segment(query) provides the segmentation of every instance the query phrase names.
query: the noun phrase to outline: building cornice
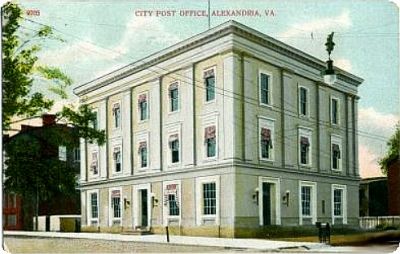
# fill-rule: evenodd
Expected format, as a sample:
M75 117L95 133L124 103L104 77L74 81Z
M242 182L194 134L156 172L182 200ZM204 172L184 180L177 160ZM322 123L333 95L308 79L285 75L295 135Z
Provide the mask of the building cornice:
M322 71L325 67L325 62L262 33L244 25L234 21L228 21L216 27L199 34L151 55L98 78L74 88L75 95L82 96L90 92L122 79L140 71L147 69L179 55L230 34L234 34L254 42L270 49L280 54L288 57L317 70ZM338 79L349 84L357 86L363 82L363 79L338 68L335 68L338 74Z

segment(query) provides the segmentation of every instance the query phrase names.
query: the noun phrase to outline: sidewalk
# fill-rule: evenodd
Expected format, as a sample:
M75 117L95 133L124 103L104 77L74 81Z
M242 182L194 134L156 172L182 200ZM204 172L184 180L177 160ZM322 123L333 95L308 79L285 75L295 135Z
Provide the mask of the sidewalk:
M230 248L251 249L268 251L272 250L293 249L299 248L304 249L319 249L328 247L327 245L318 243L302 242L292 242L256 239L243 239L221 238L202 237L180 236L170 235L170 244L189 245L210 246ZM3 236L20 236L56 238L78 238L83 239L106 240L121 241L138 242L161 243L167 243L165 235L127 235L103 233L81 233L47 232L17 231L5 231Z

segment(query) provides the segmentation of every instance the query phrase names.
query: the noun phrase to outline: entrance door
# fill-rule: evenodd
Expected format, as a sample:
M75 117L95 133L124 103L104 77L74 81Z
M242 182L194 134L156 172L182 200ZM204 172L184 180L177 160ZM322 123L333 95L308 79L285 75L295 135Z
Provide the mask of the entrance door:
M271 225L271 183L269 183L263 182L262 187L263 206L263 225Z
M143 227L147 227L148 225L148 196L147 189L142 189L141 191L140 189L141 205L140 213L141 215L141 226Z

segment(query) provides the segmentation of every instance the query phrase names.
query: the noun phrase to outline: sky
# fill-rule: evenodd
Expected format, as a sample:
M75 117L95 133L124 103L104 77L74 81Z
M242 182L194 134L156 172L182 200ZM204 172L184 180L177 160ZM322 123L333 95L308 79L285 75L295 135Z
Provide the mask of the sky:
M400 115L399 88L399 9L394 3L384 0L323 1L319 0L289 1L234 1L221 1L211 0L210 12L225 10L245 10L258 11L261 15L240 17L212 16L210 20L213 27L232 19L237 21L323 60L327 58L324 44L329 33L334 32L335 49L331 55L335 65L365 79L364 83L359 87L359 144L360 172L362 177L381 176L377 162L386 150L386 142L394 131ZM89 1L33 1L17 1L32 15L26 15L21 29L28 33L47 25L53 28L54 34L62 38L64 42L53 40L43 42L42 49L39 55L39 63L59 67L75 81L69 91L70 97L69 101L57 100L56 108L60 108L62 104L76 99L72 93L72 89L77 86L181 41L208 29L208 18L203 16L181 16L179 11L202 10L207 11L207 0L187 1L179 0L171 1ZM36 83L34 90L48 93L45 86ZM174 15L168 15L168 11L176 11Z

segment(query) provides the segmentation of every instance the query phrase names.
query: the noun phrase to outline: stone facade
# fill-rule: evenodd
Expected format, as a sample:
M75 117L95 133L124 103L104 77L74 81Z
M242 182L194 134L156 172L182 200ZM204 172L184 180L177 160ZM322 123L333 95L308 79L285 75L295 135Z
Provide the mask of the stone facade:
M324 69L324 63L317 59L239 23L230 21L159 52L148 58L76 88L75 92L83 103L91 105L97 114L98 127L107 130L107 144L101 147L81 141L81 171L82 229L88 231L117 232L142 228L161 233L168 224L172 234L228 237L239 236L258 236L270 228L280 226L313 225L317 221L354 225L358 223L358 197L359 179L357 149L357 88L363 80L338 68L338 81L332 86L323 83L320 71Z

